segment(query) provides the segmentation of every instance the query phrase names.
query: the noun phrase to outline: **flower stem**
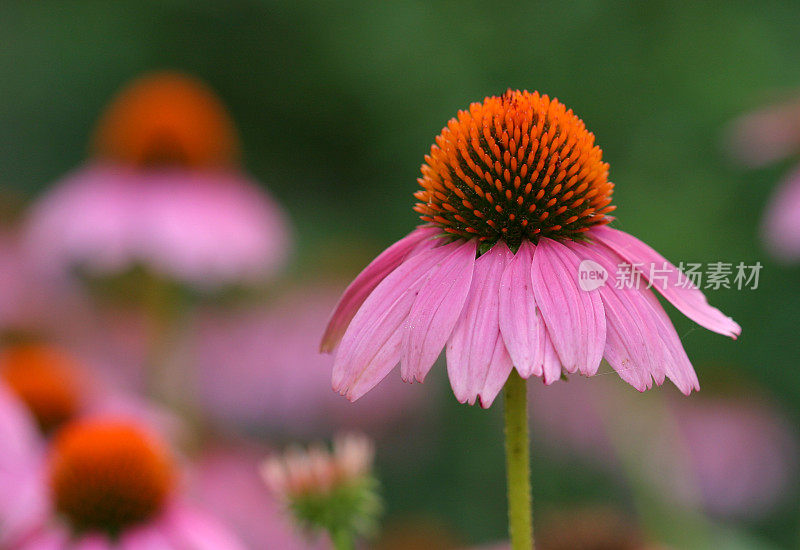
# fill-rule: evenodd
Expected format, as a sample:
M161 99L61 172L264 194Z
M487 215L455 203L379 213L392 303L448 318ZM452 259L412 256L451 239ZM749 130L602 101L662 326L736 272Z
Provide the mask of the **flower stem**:
M329 534L334 550L355 550L355 544L352 535L348 529L330 529Z
M512 550L531 550L533 546L533 536L530 473L530 459L526 388L526 381L513 369L504 387L505 407L504 411L505 425L505 443L507 478L509 529Z

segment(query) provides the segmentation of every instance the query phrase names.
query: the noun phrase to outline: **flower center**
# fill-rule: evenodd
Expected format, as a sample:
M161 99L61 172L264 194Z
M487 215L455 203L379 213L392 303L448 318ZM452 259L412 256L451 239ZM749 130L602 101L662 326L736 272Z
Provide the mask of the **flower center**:
M153 517L162 509L173 484L173 466L165 450L135 426L121 421L97 420L85 420L68 425L58 434L53 445L50 467L50 483L56 509L67 518L75 531L99 530L115 535L128 526L143 522Z
M502 97L490 97L459 112L437 137L422 167L422 176L418 181L423 188L414 194L419 201L414 208L424 220L439 225L446 232L464 238L474 238L491 243L503 238L513 250L525 239L536 241L541 237L560 239L575 239L593 226L608 223L613 183L608 181L608 164L602 161L602 150L594 144L594 135L587 131L582 120L555 99L533 93L508 90Z
M112 102L99 122L94 139L94 149L98 157L140 168L171 166L202 168L225 166L235 163L238 155L238 141L233 123L224 107L212 91L203 84L187 76L171 73L156 73L135 81L122 91Z
M72 360L57 349L41 345L26 344L14 346L4 351L0 359L0 376L10 388L29 408L43 431L48 432L73 417L78 411L80 398L75 379L79 370Z

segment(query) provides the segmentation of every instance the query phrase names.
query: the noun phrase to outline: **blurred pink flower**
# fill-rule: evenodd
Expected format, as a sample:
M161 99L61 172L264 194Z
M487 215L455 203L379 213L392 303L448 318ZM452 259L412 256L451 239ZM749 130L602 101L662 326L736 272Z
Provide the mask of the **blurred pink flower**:
M762 516L768 513L788 495L796 478L798 462L798 446L797 435L789 422L767 403L756 400L718 397L705 397L678 406L674 404L670 408L676 419L680 437L687 453L693 476L699 490L701 501L707 511L717 516L741 518Z
M16 547L22 550L47 549L57 550L91 549L236 550L244 548L234 535L216 519L185 500L171 452L151 429L128 419L98 416L72 422L59 431L47 452L47 459L39 474L36 489L38 497L46 499L49 513L24 541Z
M764 220L763 229L764 240L774 256L785 261L800 261L800 167L797 167L776 190L767 207Z
M726 130L725 138L730 157L738 163L753 167L763 166L800 152L800 100L795 99L781 103L773 104L746 114L733 121Z
M291 523L282 506L263 485L258 472L259 464L265 454L265 450L249 447L218 446L206 450L194 464L191 480L192 495L203 508L212 512L237 532L248 548L278 548L282 550L310 550L328 548L329 544L324 541L314 542L298 531Z
M735 161L750 167L758 167L800 154L800 100L794 100L769 106L747 114L734 121L727 130L726 139L729 153ZM766 208L762 225L763 240L772 254L777 258L789 262L800 261L800 168L796 168L774 192Z
M322 287L308 287L291 291L270 305L255 310L235 311L208 311L200 315L191 345L194 349L200 401L205 411L219 422L298 436L322 435L348 427L371 432L386 432L399 422L408 423L410 410L420 418L426 401L424 392L417 392L399 380L387 380L371 395L353 405L339 398L330 387L331 357L317 352L318 334L324 327L330 310L336 302L338 291Z
M32 207L27 228L27 243L39 262L52 270L79 268L95 275L112 275L141 264L159 275L204 288L230 284L259 282L282 267L287 258L289 235L286 217L274 201L238 168L235 130L223 106L203 84L180 74L160 73L137 80L116 98L99 124L95 141L95 158L63 180Z
M798 434L775 407L766 401L747 397L698 396L688 401L678 401L657 395L628 400L617 383L610 379L590 385L584 379L574 379L557 387L532 391L530 402L534 433L570 454L578 453L593 463L615 468L636 466L637 472L628 472L657 487L664 495L687 506L698 506L714 516L740 518L764 517L787 496L797 475Z

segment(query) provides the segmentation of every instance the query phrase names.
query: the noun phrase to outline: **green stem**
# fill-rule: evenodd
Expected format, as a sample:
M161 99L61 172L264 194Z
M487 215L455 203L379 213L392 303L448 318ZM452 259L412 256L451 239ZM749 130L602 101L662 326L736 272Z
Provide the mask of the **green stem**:
M355 550L355 544L352 536L349 530L345 529L331 529L329 533L333 546L335 550Z
M507 478L509 530L512 550L531 550L534 544L533 537L530 473L530 457L526 389L526 383L514 369L510 375L504 387L505 407L504 413L505 423L505 443Z
M143 283L143 304L147 326L147 358L146 385L151 396L174 406L169 400L175 396L170 394L166 386L169 381L169 375L167 371L170 367L171 340L174 336L176 320L175 296L167 281L151 273L145 273Z

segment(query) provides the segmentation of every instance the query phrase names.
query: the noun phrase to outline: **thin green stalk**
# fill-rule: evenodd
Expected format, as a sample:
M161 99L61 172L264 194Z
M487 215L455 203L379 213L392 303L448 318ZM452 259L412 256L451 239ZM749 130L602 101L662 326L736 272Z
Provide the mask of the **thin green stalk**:
M335 550L354 550L355 548L353 537L350 531L346 529L331 529L329 533L333 546Z
M144 286L143 305L148 325L148 347L146 379L148 391L153 398L160 401L182 415L185 421L199 429L200 425L199 412L194 401L195 390L193 377L183 361L175 352L175 346L181 335L181 324L184 318L183 306L179 288L168 281L151 273L147 273Z
M510 375L504 388L505 407L504 411L505 425L505 443L507 478L509 530L512 550L530 550L534 547L533 536L531 494L529 437L526 390L526 383L514 369Z

